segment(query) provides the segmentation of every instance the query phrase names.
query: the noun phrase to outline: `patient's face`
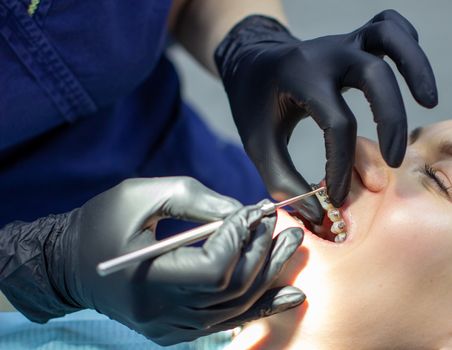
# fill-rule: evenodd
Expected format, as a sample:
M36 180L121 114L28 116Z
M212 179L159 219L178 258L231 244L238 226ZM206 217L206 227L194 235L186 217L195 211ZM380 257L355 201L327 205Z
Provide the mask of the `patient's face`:
M360 138L357 145L355 168L350 194L342 211L348 225L349 239L340 245L324 241L307 232L303 246L292 262L291 271L286 273L287 278L297 277L294 283L305 291L309 305L305 315L309 327L319 322L331 334L345 332L349 329L360 334L362 338L381 342L382 331L389 342L392 336L402 342L406 333L407 342L436 341L452 329L452 146L447 146L448 141L452 145L452 120L427 126L419 135L414 135L402 166L397 169L388 168L381 158L377 143ZM336 330L338 318L343 322L342 330Z

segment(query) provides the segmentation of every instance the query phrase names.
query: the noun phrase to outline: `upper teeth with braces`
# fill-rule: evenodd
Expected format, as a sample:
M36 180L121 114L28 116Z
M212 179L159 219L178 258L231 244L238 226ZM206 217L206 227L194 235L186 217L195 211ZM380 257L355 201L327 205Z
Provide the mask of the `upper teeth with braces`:
M328 217L333 223L330 230L335 236L334 240L337 244L343 242L347 239L346 225L339 210L332 205L330 200L325 190L323 190L316 193L316 196L324 210L327 212ZM319 188L317 185L312 185L313 189Z

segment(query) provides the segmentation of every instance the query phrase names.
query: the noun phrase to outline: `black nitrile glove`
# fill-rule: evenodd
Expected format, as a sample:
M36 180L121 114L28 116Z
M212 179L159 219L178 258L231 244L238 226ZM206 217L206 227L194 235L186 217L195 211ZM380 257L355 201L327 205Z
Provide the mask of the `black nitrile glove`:
M300 120L310 115L324 132L326 151L326 179L329 195L335 207L340 207L349 191L355 150L356 132L356 119L341 95L343 88L352 87L362 90L370 104L377 127L381 153L389 166L396 167L400 165L405 153L407 138L407 120L401 94L393 72L382 56L387 55L393 60L404 77L414 97L421 105L430 108L437 104L437 93L434 76L430 64L418 44L418 33L407 20L395 11L389 9L379 14L362 27L348 34L328 36L302 42L290 34L288 30L274 19L260 16L247 17L234 27L215 51L215 59L229 99L234 119L246 151L255 164L273 197L279 200L309 191L310 187L293 165L287 147L292 131ZM306 217L315 222L320 222L323 211L313 196L299 208Z
M41 237L44 257L32 263L24 255L22 266L9 266L10 275L3 277L0 271L0 286L12 303L33 320L43 322L49 318L82 308L92 308L126 325L160 344L165 345L192 340L204 335L235 327L249 321L297 306L305 299L303 293L293 286L268 290L284 265L302 242L303 232L299 229L288 229L272 241L275 216L264 218L258 206L243 207L233 199L219 195L191 178L131 179L95 197L79 209L61 216L62 223L55 224L55 217L51 218L55 231L35 227L30 234L24 226L15 230L25 255L32 237ZM154 241L155 228L159 219L170 217L195 221L208 221L226 218L225 223L200 247L183 247L154 259L133 266L104 277L98 275L95 270L98 263L148 245ZM17 244L12 234L4 233L10 240L0 240L0 253ZM35 293L23 293L22 298L18 297L18 285ZM34 244L33 256L39 256L39 244ZM33 280L33 276L39 276L39 281ZM48 293L50 300L44 299Z

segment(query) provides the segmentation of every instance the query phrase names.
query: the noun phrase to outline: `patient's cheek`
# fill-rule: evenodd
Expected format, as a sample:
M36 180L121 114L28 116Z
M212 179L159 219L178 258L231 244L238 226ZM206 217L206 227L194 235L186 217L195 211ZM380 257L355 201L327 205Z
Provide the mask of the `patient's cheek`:
M290 259L285 267L281 273L277 281L275 286L293 285L295 280L305 263L305 248L301 245L298 249ZM279 209L277 212L277 219L273 236L274 238L283 231L288 228L297 227L303 228L302 224L298 220L293 217L287 212L285 210Z

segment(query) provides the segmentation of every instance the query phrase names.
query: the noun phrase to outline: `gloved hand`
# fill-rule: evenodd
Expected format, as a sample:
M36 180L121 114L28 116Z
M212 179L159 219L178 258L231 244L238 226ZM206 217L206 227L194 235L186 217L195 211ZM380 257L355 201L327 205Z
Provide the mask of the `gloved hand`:
M82 307L93 308L143 334L159 344L165 345L192 340L200 336L234 327L243 323L299 305L304 299L303 293L294 287L268 290L282 268L301 243L304 234L298 229L285 230L272 242L272 234L275 223L275 216L264 218L258 206L243 207L233 199L219 195L190 178L129 179L118 186L95 197L70 216L67 228L55 244L52 266L60 266L60 274L52 276L60 293ZM102 278L96 272L96 266L100 262L146 246L153 242L156 226L160 219L169 217L197 221L208 221L221 219L232 213L221 228L208 239L202 247L183 247L152 260L144 262Z
M310 187L293 165L287 147L292 131L300 120L310 115L324 132L326 151L326 180L329 195L335 207L340 207L349 191L356 139L356 119L341 95L343 88L353 87L362 90L370 104L377 127L380 149L387 164L393 167L400 166L405 153L407 138L407 125L405 111L400 91L394 73L382 57L387 54L396 64L407 83L414 97L421 105L430 108L437 104L437 92L433 72L425 55L418 44L418 35L414 27L396 11L388 10L379 14L360 28L348 34L328 36L302 42L290 34L288 30L273 19L260 16L247 17L235 26L220 44L215 53L215 59L229 99L234 119L246 151L257 167L272 196L279 200L309 191ZM306 217L315 222L320 222L323 212L313 196L299 208Z

